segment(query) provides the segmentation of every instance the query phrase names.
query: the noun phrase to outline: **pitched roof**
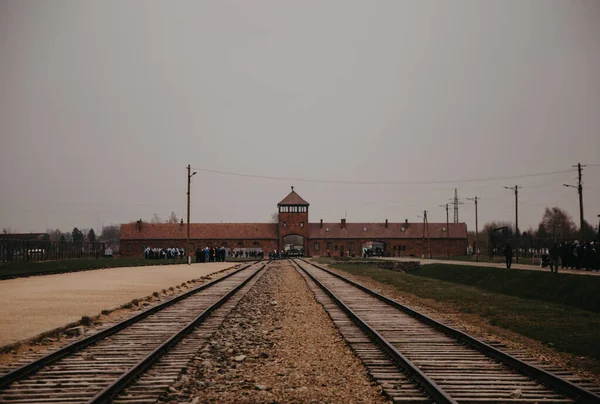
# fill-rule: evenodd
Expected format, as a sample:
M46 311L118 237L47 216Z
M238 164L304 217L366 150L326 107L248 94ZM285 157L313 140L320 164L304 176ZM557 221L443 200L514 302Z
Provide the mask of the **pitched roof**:
M190 239L277 239L277 224L269 223L190 223ZM130 223L126 224L121 224L120 240L157 239L181 239L185 240L187 235L187 225L159 223L161 224L143 223L141 230L138 230L137 223Z
M390 238L413 239L423 237L423 223L388 223L387 229L384 223L346 223L345 228L341 228L341 224L339 223L323 223L322 228L320 223L309 223L308 234L309 239L362 238L377 239ZM467 238L467 228L465 223L450 223L449 228L449 238ZM429 223L429 238L446 238L446 223Z
M307 202L294 191L292 186L292 190L280 203L279 201L278 206L285 205L302 205L309 206L309 203Z

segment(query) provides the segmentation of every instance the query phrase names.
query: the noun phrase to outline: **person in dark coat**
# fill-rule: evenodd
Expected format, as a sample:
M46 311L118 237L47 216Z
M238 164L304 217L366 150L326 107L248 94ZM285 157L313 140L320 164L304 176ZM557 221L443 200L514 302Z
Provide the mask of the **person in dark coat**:
M196 263L197 263L201 262L201 256L202 254L200 248L198 247L195 254L196 256Z
M512 264L513 250L510 244L511 243L507 243L504 248L504 253L506 261L506 267L510 269Z

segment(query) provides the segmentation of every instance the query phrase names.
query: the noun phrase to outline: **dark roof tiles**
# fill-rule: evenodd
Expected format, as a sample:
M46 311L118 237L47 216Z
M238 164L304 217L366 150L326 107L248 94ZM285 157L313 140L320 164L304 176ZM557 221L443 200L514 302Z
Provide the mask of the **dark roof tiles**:
M268 223L190 223L190 239L277 239L277 224ZM137 223L130 223L128 224L122 224L120 238L124 240L149 239L186 239L187 233L187 225L160 223L162 224L143 223L140 231L138 230Z
M301 197L292 189L292 190L282 201L278 203L278 206L285 205L304 205L309 206L309 203L306 201Z

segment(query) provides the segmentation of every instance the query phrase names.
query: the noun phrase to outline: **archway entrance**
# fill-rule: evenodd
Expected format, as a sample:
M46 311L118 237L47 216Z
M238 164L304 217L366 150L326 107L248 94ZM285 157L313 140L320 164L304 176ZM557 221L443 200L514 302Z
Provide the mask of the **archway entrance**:
M283 251L285 256L304 256L304 237L300 235L288 235L283 237L282 241L283 247Z
M383 256L385 253L385 243L376 241L367 241L362 244L362 257L377 256Z

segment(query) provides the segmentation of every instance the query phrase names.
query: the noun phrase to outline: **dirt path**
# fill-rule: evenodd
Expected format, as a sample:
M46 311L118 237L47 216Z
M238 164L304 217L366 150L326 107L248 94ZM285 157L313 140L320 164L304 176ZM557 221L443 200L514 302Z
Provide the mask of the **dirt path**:
M148 295L165 288L178 285L182 283L234 265L226 262L222 263L116 268L6 280L0 281L0 346L31 338L46 331L80 320L82 316L99 314L102 310L115 308L134 299Z
M288 262L276 262L228 317L180 380L178 385L162 402L175 403L183 402L200 403L224 402L233 403L284 402L381 403L387 402L381 395L379 387L373 384L365 368L343 341L326 313L318 303L302 278Z
M473 261L461 261L438 259L425 259L414 257L405 258L401 257L397 257L395 258L379 258L383 260L408 261L419 261L422 265L429 264L448 264L452 265L475 266L483 267L504 268L506 267L504 263ZM511 268L518 270L530 270L535 271L550 272L549 267L543 268L538 265L517 264L513 262ZM568 269L558 268L559 273L564 273L577 275L600 276L600 272Z

